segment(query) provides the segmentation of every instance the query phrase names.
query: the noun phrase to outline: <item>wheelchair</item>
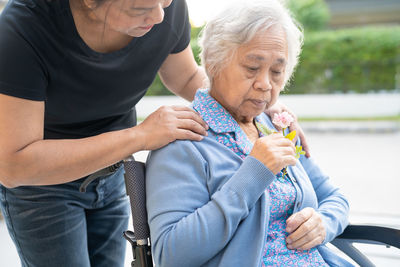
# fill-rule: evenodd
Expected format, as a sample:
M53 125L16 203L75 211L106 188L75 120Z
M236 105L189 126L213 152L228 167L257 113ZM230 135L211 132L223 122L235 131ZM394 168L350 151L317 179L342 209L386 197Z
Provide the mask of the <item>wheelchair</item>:
M132 245L133 260L130 267L152 267L153 263L152 259L149 227L147 223L146 201L145 194L145 164L141 162L135 161L133 157L130 157L124 161L126 190L130 200L134 232L128 230L124 232L124 237ZM394 247L400 249L400 229L369 225L348 225L342 234L337 237L331 243L360 266L365 267L371 267L375 266L370 259L354 246L354 244L369 244L382 245L388 247Z

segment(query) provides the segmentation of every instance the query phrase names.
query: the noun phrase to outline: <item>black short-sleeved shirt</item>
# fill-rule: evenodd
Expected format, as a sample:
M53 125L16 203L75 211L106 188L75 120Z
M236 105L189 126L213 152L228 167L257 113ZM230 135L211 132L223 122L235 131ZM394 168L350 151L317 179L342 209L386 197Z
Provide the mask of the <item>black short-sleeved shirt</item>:
M174 0L165 11L164 21L160 24L156 25L143 37L135 38L125 47L120 50L105 54L96 52L89 48L80 37L75 26L68 0L11 0L3 11L0 17L0 93L30 100L45 101L45 120L44 131L45 139L78 138L91 136L110 131L133 127L136 123L136 115L135 106L145 93L163 62L169 54L180 52L188 46L190 41L190 27L185 0Z

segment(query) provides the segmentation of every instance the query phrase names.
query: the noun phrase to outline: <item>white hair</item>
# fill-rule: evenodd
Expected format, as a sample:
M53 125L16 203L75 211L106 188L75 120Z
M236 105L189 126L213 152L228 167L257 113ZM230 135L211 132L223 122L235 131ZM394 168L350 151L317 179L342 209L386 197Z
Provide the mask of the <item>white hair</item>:
M208 22L202 31L199 42L201 49L200 58L211 83L213 79L229 62L236 49L252 40L258 32L266 30L273 25L280 25L285 32L288 49L288 59L285 72L285 84L289 81L298 62L298 57L301 51L301 47L303 42L303 35L302 30L298 23L291 17L290 13L281 3L276 0L242 0L231 3L225 9L221 11Z

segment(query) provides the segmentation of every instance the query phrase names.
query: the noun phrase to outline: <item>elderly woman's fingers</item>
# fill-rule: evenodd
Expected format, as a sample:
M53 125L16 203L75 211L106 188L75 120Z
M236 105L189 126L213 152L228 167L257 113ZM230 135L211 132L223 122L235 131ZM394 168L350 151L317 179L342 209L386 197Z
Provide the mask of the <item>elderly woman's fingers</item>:
M319 225L316 220L314 220L312 216L311 218L306 221L298 228L291 234L286 239L287 243L296 248L304 244L305 243L310 241L314 238L313 234L317 234L318 233L314 230L319 231L318 229Z
M293 249L307 249L309 245L318 245L322 243L325 238L326 233L325 228L323 224L321 215L312 208L307 208L291 216L287 221L287 232L291 233L286 240L288 244L288 248Z
M278 132L276 133L274 133L268 136L261 137L261 139L270 139L275 140L277 145L281 146L285 146L292 147L295 151L295 146L292 141L287 138L286 138L281 134L283 133Z
M316 228L303 237L295 242L290 244L287 244L288 249L307 250L319 245L324 241L324 238L320 230Z
M283 137L283 134L277 133L257 139L250 154L261 162L269 169L274 173L278 173L281 169L287 166L296 164L295 151L295 147L291 141Z
M285 138L283 138L279 140L278 139L276 145L287 149L288 152L293 153L294 156L296 152L296 150L295 146L289 139Z
M291 233L301 226L303 223L310 219L313 215L313 209L311 208L304 208L304 209L298 212L291 215L286 221L287 226L286 227L286 231L289 233Z
M296 157L292 155L287 155L289 156L285 156L284 159L284 164L282 165L286 166L290 166L288 165L292 166L296 165L297 161Z

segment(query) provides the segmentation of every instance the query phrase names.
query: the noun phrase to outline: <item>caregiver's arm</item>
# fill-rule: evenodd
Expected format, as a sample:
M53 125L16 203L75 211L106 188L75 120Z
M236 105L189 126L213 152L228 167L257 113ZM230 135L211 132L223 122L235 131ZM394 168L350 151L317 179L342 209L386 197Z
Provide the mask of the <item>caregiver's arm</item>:
M194 60L194 56L190 44L185 49L178 53L174 54L170 54L167 58L163 63L158 73L164 85L172 92L177 95L182 97L189 101L192 101L197 90L198 89L204 87L205 83L208 79L203 68L197 65L196 61Z
M26 185L47 185L64 183L72 181L115 163L136 152L145 149L155 149L165 145L178 138L183 139L202 140L201 134L206 134L204 122L194 111L187 107L163 107L154 112L139 125L131 128L109 132L90 137L77 139L66 139L54 140L44 139L44 115L45 105L43 101L34 101L0 94L0 184L9 187L14 187Z

